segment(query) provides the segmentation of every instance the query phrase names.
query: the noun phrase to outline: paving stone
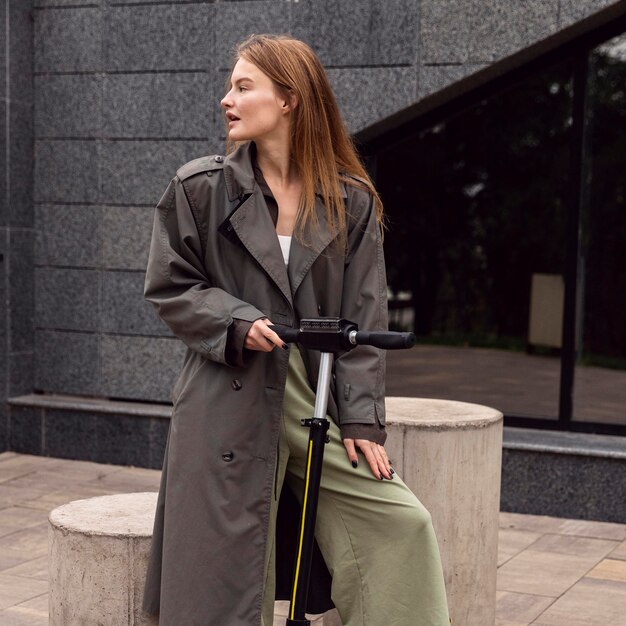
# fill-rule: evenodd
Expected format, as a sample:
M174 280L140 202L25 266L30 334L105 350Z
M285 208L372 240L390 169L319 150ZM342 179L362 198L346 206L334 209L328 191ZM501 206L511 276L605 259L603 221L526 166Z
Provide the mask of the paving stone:
M620 626L625 623L624 619L626 602L626 583L584 578L575 584L549 607L533 624L533 626Z
M610 557L614 559L619 559L626 560L626 541L623 541L614 551L610 553Z
M0 509L0 534L5 535L15 531L39 525L46 521L46 516L41 514L41 512L17 505L18 506L10 506ZM46 482L41 473L32 472L40 477L38 479L40 485L44 482Z
M505 591L498 591L496 594L496 626L525 626L529 624L543 612L555 599L545 596L525 594Z
M552 552L544 552L527 549L510 560L499 568L497 586L498 590L518 592L533 595L551 596L555 598L561 595L595 565L599 559Z
M502 528L499 530L498 553L498 567L535 542L542 534L528 531Z
M48 522L46 520L44 523L6 535L0 538L0 552L13 551L23 554L27 554L31 555L31 559L46 555L48 546L47 535Z
M8 575L0 573L0 609L5 609L11 606L33 598L47 592L47 582L15 576Z
M569 554L582 557L587 557L598 560L604 557L617 547L618 542L600 539L579 537L556 534L545 534L533 543L530 549L534 551L539 551L552 552L562 554Z
M626 583L626 561L615 559L604 559L589 572L587 573L587 577L591 578L617 581Z
M48 555L47 554L20 564L13 567L2 570L2 573L10 575L21 576L46 581L48 580ZM44 531L43 534L47 534Z

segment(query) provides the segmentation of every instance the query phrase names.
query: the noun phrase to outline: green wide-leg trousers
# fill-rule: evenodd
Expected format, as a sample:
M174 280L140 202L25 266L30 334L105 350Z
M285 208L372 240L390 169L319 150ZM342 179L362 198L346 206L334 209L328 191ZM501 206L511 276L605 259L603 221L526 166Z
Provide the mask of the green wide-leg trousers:
M438 546L429 513L396 473L393 480L379 480L374 477L364 457L359 453L359 468L353 468L348 458L337 427L332 420L329 431L330 441L325 448L315 535L333 580L331 594L344 626L449 626L448 609ZM301 426L300 419L313 415L315 396L308 384L304 365L298 349L294 346L290 349L289 370L279 440L279 463L277 469L277 499L272 502L269 538L266 555L266 570L263 605L263 626L272 626L275 590L274 571L275 548L274 541L276 515L281 486L285 479L296 494L302 494L309 430Z

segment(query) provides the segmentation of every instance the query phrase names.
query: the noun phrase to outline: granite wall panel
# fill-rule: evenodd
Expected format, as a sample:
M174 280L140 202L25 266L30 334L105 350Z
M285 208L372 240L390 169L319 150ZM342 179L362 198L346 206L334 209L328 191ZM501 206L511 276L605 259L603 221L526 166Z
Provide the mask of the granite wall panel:
M36 140L35 145L35 201L42 202L75 203L92 203L98 201L99 193L98 146L95 140Z
M469 19L469 29L467 35L467 62L472 63L489 63L506 56L537 41L545 38L556 31L558 18L558 0L526 0L522 2L511 2L507 0L473 0L468 6L470 10Z
M105 71L171 70L193 70L206 71L209 67L213 42L213 5L201 3L174 5L159 4L131 6L112 6L106 11L105 30L108 35L104 42Z
M9 327L10 347L10 352L28 352L33 350L34 293L33 256L34 235L32 230L22 229L9 229L9 250L10 260L8 306L10 323Z
M387 0L383 3L376 2L348 3L338 0L304 0L293 4L292 30L294 35L310 44L318 54L324 66L343 66L405 65L415 63L417 36L417 3L413 0Z
M34 361L35 359L34 350L19 352L12 352L9 356L9 360L8 397L24 394L31 393L33 388Z
M36 206L36 229L35 263L39 265L58 265L88 268L100 266L101 247L99 223L101 208L92 206L71 206L40 204Z
M45 330L35 330L36 355L35 364L35 390L82 395L102 395L99 374L100 337L93 333L69 332Z
M115 74L105 76L103 94L103 122L100 131L106 138L192 138L207 137L213 129L217 105L214 93L214 86L209 74L205 72L179 73Z
M51 8L34 11L35 29L34 68L36 72L56 72L99 71L102 67L103 23L102 11L97 7L71 8Z
M102 264L104 268L111 269L140 270L144 272L147 266L154 216L154 207L125 207L105 206L102 211Z
M171 332L157 314L152 304L146 301L143 295L145 272L109 272L103 272L102 299L102 320L101 327L104 333L112 333L171 336Z
M42 425L43 421L42 410L38 408L24 407L12 407L10 410L9 421L9 449L17 453L42 455L43 430Z
M592 14L601 10L612 4L617 4L617 0L559 0L559 16L558 27L563 28L587 17Z
M468 40L470 32L471 5L467 3L462 3L457 0L420 0L420 29L419 34L420 56L420 62L424 64L444 63L448 64L455 63L460 64L466 62L468 58Z
M143 204L153 206L158 202L178 167L192 159L212 152L210 142L192 141L114 141L102 143L101 173L102 187L102 202L109 204Z
M31 105L33 98L32 69L33 65L33 45L32 0L13 0L8 2L9 8L8 14L10 27L9 46L10 64L9 62L10 96L11 101Z
M35 77L35 104L34 119L35 135L39 138L52 137L56 138L73 137L99 137L102 132L102 76L90 75L41 75Z
M99 297L101 277L98 271L90 269L49 268L39 267L35 272L36 327L61 330L94 331L99 330Z
M424 65L420 67L418 83L418 97L421 98L436 92L452 84L457 81L486 67L484 64L470 64L469 63L456 65Z
M45 410L44 415L44 426L45 440L43 448L43 455L61 458L88 460L97 462L100 456L97 430L100 416L92 413L84 413L79 411Z
M270 33L277 34L289 34L293 2L283 2L254 0L250 1L227 2L217 4L215 8L215 53L211 60L212 64L222 70L229 70L233 61L235 46L250 34ZM218 93L221 92L222 81L218 81Z
M7 185L6 166L7 150L0 150L0 228L9 225L9 215L7 199ZM6 146L8 131L7 125L4 122L6 118L7 107L8 105L6 100L0 97L0 146ZM3 68L0 67L0 77L4 75Z
M170 393L181 368L186 347L180 340L168 338L153 338L110 335L103 335L102 340L102 367L103 395L113 398L121 398L165 402L170 401Z
M417 91L417 81L414 68L410 67L371 68L333 69L328 71L329 77L337 98L339 106L350 131L354 132L365 127L381 118L409 105L415 100ZM362 96L367 93L367 99Z
M10 103L8 143L9 151L7 156L9 160L7 171L10 183L7 188L8 225L24 228L31 228L34 222L33 201L33 157L32 144L33 140L32 123L32 103L13 101Z

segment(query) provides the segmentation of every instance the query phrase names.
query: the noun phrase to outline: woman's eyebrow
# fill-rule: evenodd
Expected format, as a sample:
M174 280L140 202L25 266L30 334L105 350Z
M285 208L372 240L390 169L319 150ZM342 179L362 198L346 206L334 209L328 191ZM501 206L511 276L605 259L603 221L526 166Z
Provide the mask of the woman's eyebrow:
M254 82L253 79L245 76L243 77L237 78L234 82L234 84L238 84L245 81Z

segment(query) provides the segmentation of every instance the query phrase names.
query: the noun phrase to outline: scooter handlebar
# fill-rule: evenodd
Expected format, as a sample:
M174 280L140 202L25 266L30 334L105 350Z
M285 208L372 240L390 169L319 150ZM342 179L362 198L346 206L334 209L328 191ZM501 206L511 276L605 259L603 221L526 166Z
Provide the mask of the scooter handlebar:
M403 349L408 349L412 347L416 344L416 337L414 333L410 332L363 331L350 332L350 342L356 345L369 345L386 350Z

